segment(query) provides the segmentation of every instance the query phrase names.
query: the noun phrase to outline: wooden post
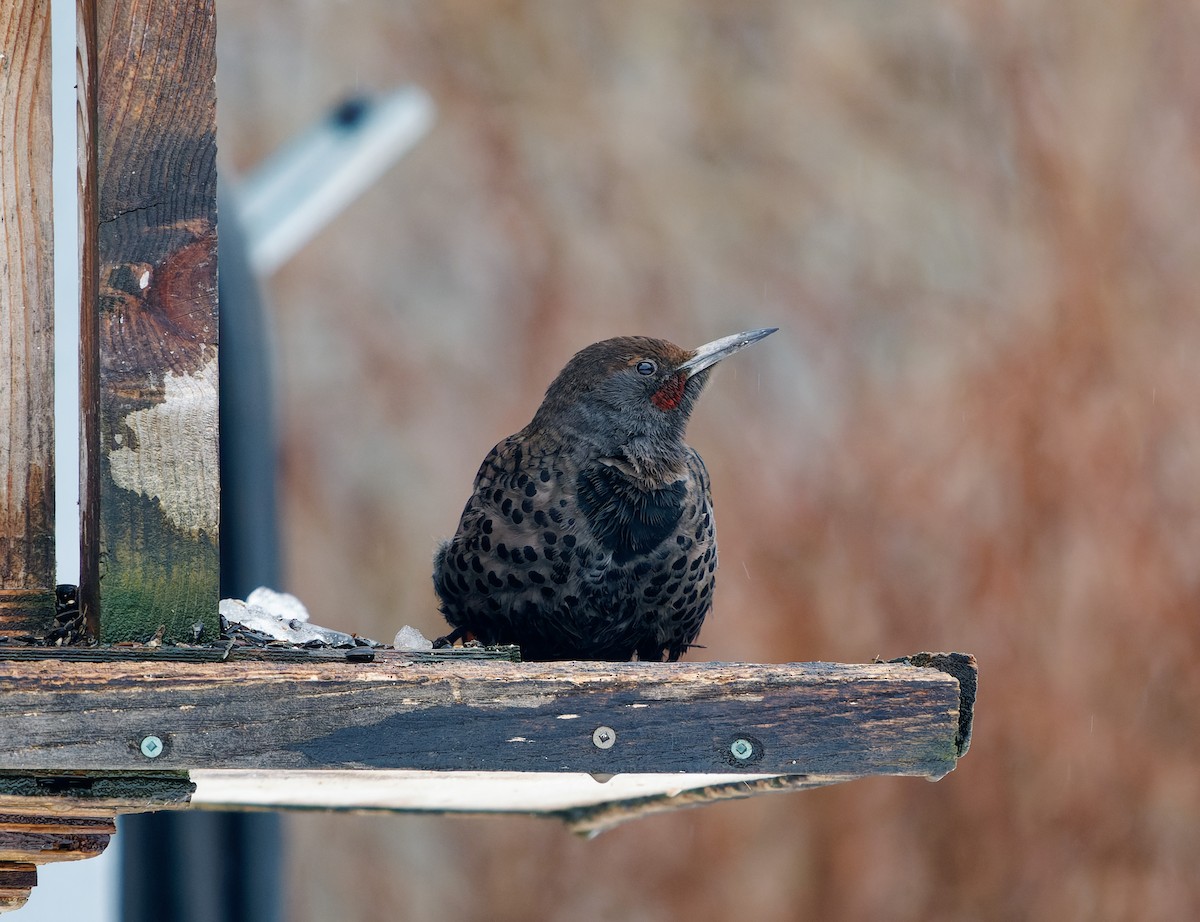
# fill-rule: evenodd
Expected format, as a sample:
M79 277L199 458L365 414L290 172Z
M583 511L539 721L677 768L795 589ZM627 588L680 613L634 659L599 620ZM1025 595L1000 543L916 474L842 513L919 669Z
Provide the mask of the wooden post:
M54 607L53 300L50 0L5 0L0 5L0 635L41 634L53 624Z
M85 556L82 601L90 623L98 619L102 641L145 640L165 625L167 639L190 639L198 623L210 640L218 633L217 253L215 141L215 25L213 0L80 0L84 268L95 275L84 278L84 404L98 404L98 417L84 417L84 553L94 555L98 530L99 558Z

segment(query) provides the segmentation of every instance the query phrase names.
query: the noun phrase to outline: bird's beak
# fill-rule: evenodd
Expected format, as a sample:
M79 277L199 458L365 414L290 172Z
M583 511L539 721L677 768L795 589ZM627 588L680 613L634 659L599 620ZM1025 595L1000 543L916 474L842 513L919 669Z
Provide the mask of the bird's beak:
M758 341L777 331L777 328L767 328L743 332L721 338L698 347L690 358L678 367L677 371L685 372L689 378L729 356L746 346Z

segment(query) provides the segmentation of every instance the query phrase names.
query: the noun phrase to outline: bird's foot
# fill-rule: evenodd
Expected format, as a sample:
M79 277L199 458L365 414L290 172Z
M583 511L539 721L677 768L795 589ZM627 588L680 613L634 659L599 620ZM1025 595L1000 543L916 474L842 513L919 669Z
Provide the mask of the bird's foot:
M465 628L461 627L457 627L448 634L437 638L432 643L433 649L439 649L453 646L455 642L468 637L469 631Z

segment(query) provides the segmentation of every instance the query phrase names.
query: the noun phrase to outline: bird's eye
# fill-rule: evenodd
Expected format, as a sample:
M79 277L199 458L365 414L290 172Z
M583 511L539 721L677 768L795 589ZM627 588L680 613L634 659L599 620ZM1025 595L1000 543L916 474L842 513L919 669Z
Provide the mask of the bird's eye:
M637 363L636 368L637 372L641 375L647 376L652 375L657 371L657 367L654 362L647 360L643 360Z

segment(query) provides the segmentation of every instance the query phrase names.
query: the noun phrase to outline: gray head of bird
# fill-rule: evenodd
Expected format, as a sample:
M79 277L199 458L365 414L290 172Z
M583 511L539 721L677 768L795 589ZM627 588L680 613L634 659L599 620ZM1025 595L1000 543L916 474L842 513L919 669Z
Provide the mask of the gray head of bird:
M576 353L550 385L529 429L578 445L579 449L594 457L676 461L682 457L684 435L688 419L714 365L738 351L776 331L775 327L733 334L688 350L665 340L636 336L615 338L595 343Z

